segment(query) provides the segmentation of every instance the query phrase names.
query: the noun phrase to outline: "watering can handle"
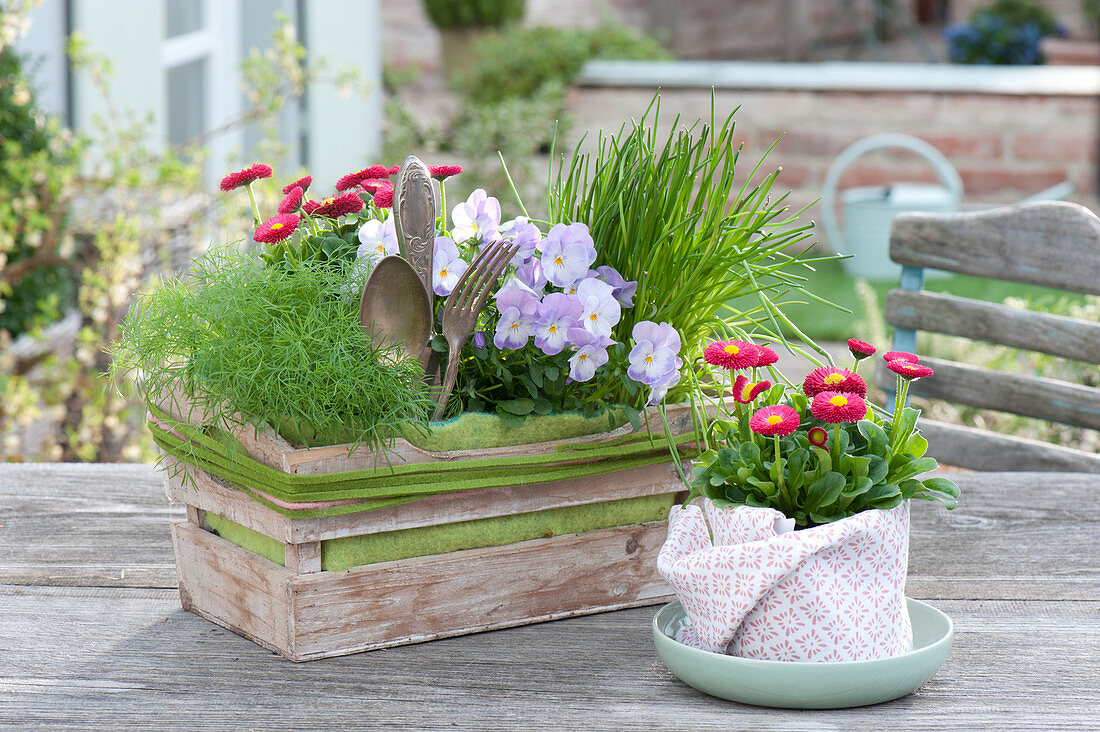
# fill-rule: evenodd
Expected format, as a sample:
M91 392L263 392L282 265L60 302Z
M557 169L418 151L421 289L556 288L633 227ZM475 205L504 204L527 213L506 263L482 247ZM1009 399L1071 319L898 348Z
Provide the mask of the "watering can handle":
M944 155L929 143L909 135L898 133L881 133L855 142L840 153L827 171L823 185L822 196L822 224L830 243L834 249L847 249L835 215L837 185L844 170L859 157L869 152L882 148L904 148L924 157L935 169L942 183L957 198L961 198L963 187L962 181L956 170Z

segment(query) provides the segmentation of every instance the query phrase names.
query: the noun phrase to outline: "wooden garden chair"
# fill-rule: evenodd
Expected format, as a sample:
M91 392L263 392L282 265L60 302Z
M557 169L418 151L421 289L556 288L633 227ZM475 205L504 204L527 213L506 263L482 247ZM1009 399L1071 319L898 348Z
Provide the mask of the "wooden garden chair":
M1044 286L1070 292L1100 295L1100 218L1085 207L1066 202L1039 202L970 213L940 214L915 213L899 215L892 224L889 257L903 266L900 286L888 294L885 310L886 320L895 327L894 350L916 352L916 331L923 330L1021 348L1093 364L1100 364L1100 324L949 295L922 291L925 267L995 279ZM1100 430L1100 389L1033 375L1009 373L923 356L921 362L934 369L935 376L915 381L909 394ZM1100 455L989 431L921 419L921 430L929 442L929 454L948 465L981 470L1040 470L1100 472ZM879 385L894 390L894 375L879 362Z

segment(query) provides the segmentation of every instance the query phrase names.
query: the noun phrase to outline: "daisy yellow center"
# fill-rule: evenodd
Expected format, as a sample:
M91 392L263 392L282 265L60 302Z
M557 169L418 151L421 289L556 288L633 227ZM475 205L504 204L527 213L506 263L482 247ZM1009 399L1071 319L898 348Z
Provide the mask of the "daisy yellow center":
M833 385L838 384L843 382L845 378L844 375L837 373L829 373L824 379L824 383L828 385Z
M733 344L728 344L723 347L726 354L735 355L739 354L740 349L737 345Z
M333 203L334 199L331 197L324 199L323 204L326 205Z
M842 407L848 405L848 399L842 395L838 394L830 398L829 401L830 404L836 407Z
M742 393L742 400L747 401L750 397L752 391L755 385L751 383L745 386Z
M275 223L270 226L271 230L275 231L279 230L284 227L284 223Z
M769 426L773 426L779 424L784 420L780 415L774 414L767 417L766 422Z

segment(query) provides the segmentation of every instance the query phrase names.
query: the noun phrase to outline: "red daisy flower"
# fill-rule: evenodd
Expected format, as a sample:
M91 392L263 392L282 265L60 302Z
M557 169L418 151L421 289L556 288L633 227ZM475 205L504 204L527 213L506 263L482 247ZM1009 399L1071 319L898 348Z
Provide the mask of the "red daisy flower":
M388 189L393 190L394 186L393 183L386 179L366 179L359 185L369 193L373 194L382 189Z
M220 188L223 192L227 192L248 184L259 179L272 177L273 172L271 167L263 164L254 164L253 166L227 175L221 179Z
M917 355L908 352L900 351L889 351L883 354L883 360L887 363L894 360L901 360L915 363L920 361Z
M806 396L812 397L821 392L828 391L857 394L861 397L866 396L867 386L863 378L848 370L834 367L819 367L811 371L804 380L803 391Z
M815 418L830 423L855 422L867 415L867 406L863 399L858 394L833 391L823 391L814 396L810 408L811 413Z
M308 201L303 206L303 210L308 214L314 216L321 216L334 219L348 214L357 212L363 208L364 203L357 193L350 192L334 197L329 197L320 202Z
M374 205L379 209L384 209L391 208L393 204L393 188L392 186L388 188L383 187L374 194L373 201Z
M729 370L737 370L755 367L759 358L759 347L746 341L733 340L714 342L707 346L704 353L704 358L707 363L725 368Z
M431 177L441 180L460 174L463 170L461 166L453 165L442 165L438 166L433 165L428 166Z
M284 194L288 194L296 187L301 188L303 192L307 191L312 182L312 176L307 175L302 178L283 187L282 191Z
M808 439L811 445L824 448L828 438L828 431L818 425L809 429L808 434Z
M798 412L789 406L783 405L770 405L757 410L751 417L749 423L750 429L755 433L767 436L778 435L788 435L795 431L798 427L800 419Z
M304 194L303 188L296 186L291 190L280 204L278 208L278 213L283 214L287 214L292 213L298 209L301 205Z
M752 402L762 393L770 389L772 385L769 381L765 380L757 382L750 382L745 375L739 375L736 379L733 385L733 398L739 403L744 404L748 404Z
M778 354L773 350L765 346L757 346L760 352L756 363L756 367L764 367L777 362L779 358Z
M386 178L397 172L397 165L392 168L381 165L373 165L342 177L336 182L336 191L345 191L357 186L365 180Z
M300 221L299 216L292 214L279 214L262 223L256 230L253 237L255 241L270 244L282 241L292 235L298 226Z
M875 347L863 341L853 338L847 340L848 348L856 360L861 360L874 354L877 351Z
M896 359L887 362L887 368L907 380L917 379L932 376L935 372L930 368L912 361L908 361L900 359Z

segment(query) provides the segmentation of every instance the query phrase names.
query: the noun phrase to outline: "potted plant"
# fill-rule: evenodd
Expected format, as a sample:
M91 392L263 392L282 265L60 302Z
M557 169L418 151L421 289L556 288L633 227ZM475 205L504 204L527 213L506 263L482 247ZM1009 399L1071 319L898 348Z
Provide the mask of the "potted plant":
M499 201L482 189L448 207L445 183L460 167L430 167L443 203L434 227L433 327L438 333L444 310L477 258L506 245L517 250L496 277L480 277L491 291L468 342L454 349L438 334L430 342L442 364L457 366L458 377L442 419L431 419L440 392L418 358L402 357L358 322L359 294L377 263L399 251L393 206L395 167L376 165L347 174L330 195L314 196L310 177L287 183L277 214L263 216L252 189L274 175L261 164L225 176L223 191L248 194L254 226L253 247L215 248L185 276L164 281L134 305L115 350L116 369L133 373L150 404L150 430L165 455L168 494L188 506L188 520L173 527L183 605L288 656L301 660L574 614L663 601L669 590L653 569L669 508L685 489L682 461L698 453L695 420L703 415L689 399L701 362L700 337L787 322L775 295L799 286L782 272L805 258L785 251L809 235L771 191L777 171L752 186L734 186L733 119L674 130L661 146L649 111L643 118L561 165L542 221L523 213L504 221ZM757 299L758 313L741 313L726 304L749 293Z
M920 477L938 464L925 454L927 443L915 428L919 411L905 406L908 383L933 374L911 353L889 352L883 356L887 368L897 374L896 404L890 413L873 407L866 401L867 383L853 370L821 366L808 373L799 391L757 379L761 348L744 340L711 343L706 352L707 362L731 374L734 407L711 422L705 436L706 447L692 470L695 500L672 510L668 538L659 555L658 568L672 585L690 621L678 641L703 649L761 661L866 661L904 654L911 648L912 634L904 593L907 557L910 499L938 500L953 509L960 491L947 477ZM855 338L848 342L857 364L876 350Z
M475 54L478 43L488 33L493 33L506 26L522 20L525 8L525 0L424 0L424 7L430 21L440 32L443 71L451 85L455 86L464 78L476 59Z
M1060 65L1100 65L1100 0L1081 0L1081 11L1088 27L1089 34L1076 36L1044 38L1041 43L1041 50L1048 63Z

